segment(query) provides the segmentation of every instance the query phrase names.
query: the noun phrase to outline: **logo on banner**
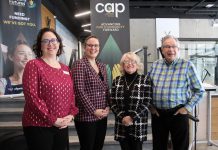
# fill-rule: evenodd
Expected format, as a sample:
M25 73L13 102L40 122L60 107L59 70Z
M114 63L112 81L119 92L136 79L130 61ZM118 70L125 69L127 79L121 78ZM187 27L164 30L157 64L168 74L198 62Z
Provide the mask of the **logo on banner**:
M95 7L95 10L99 13L103 13L105 12L110 14L114 14L114 15L117 19L119 14L124 12L125 10L125 5L122 3L107 3L105 4L101 3L97 3Z
M18 6L26 7L25 6L26 0L9 0L9 5Z
M17 6L21 7L25 7L27 1L27 5L29 8L33 8L37 5L36 4L33 0L28 0L28 3L27 0L9 0L9 5Z
M33 8L37 5L36 4L33 0L29 0L28 5L29 8Z

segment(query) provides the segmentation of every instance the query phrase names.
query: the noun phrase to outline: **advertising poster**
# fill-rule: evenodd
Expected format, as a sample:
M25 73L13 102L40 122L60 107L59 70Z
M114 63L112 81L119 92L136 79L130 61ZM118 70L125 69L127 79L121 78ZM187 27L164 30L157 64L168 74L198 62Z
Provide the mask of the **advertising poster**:
M119 68L119 64L122 54L126 52L130 51L129 22L129 1L123 0L92 0L90 1L91 13L91 30L93 35L97 36L100 40L100 53L98 59L104 63L107 64L107 70L109 79L109 83L110 85L112 81L116 76L120 75Z
M20 80L22 72L21 67L25 67L25 65L28 60L33 58L32 45L36 39L37 33L41 26L41 0L2 0L0 3L0 79L1 77L0 84L0 94L5 94L5 86L10 82L9 78L14 79L15 75ZM19 91L20 87L16 87ZM12 84L14 83L9 83ZM10 93L13 94L15 93Z

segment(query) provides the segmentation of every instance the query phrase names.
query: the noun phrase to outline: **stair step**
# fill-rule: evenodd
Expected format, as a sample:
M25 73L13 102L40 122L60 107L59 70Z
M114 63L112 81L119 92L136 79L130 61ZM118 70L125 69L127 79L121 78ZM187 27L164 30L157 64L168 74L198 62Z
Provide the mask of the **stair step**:
M1 102L0 108L23 108L24 107L24 103L25 103L24 99L4 99L0 98L0 104Z
M0 108L0 113L22 113L23 112L23 108Z

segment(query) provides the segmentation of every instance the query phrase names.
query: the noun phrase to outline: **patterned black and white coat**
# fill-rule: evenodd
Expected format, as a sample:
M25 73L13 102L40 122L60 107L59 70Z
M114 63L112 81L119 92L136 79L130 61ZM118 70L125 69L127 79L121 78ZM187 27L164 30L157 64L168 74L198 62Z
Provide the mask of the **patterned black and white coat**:
M128 135L138 141L146 141L147 139L147 135L148 113L148 105L149 107L151 100L152 102L152 90L150 78L144 75L138 75L138 76L133 85L130 96L128 99L124 99L124 92L129 92L124 88L126 88L125 83L125 76L119 76L114 79L113 82L111 90L110 106L112 111L115 115L115 129L114 127L115 132L114 139L118 141L123 139L128 131ZM130 115L133 119L133 125L127 127L122 124L122 120L126 115L126 111L124 110L128 110L128 115Z

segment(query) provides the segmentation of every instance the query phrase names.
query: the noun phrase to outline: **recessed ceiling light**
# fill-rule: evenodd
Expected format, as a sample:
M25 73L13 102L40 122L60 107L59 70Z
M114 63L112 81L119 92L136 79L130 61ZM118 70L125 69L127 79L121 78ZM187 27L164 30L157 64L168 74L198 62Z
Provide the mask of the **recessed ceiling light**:
M83 16L88 15L92 12L91 11L87 11L85 12L79 13L75 15L75 17L79 17Z
M209 8L210 8L214 6L214 4L208 4L204 7Z
M86 27L91 26L90 22L89 24L85 24L80 27Z
M214 27L218 27L218 23L213 23L212 27L213 26Z
M90 32L91 34L91 30L85 29L83 30L86 32Z

